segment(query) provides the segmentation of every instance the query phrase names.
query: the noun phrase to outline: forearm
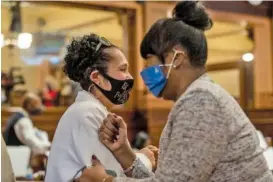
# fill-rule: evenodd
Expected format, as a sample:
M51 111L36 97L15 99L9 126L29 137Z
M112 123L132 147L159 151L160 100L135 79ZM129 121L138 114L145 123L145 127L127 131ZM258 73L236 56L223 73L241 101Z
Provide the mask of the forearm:
M19 120L17 124L15 126L15 133L22 143L28 146L33 150L38 153L43 153L47 150L50 145L51 144L47 141L40 140L36 135L35 133L35 129L32 125L30 120L28 118L24 118L20 120Z
M42 142L44 141L38 139L35 135L31 134L28 134L24 136L24 138L26 145L30 146L34 151L35 149L35 152L40 153L45 153L48 149L50 147L50 143L46 142Z
M113 153L118 162L119 162L124 170L129 169L127 168L131 167L134 162L136 158L136 154L135 153L130 146L129 141L126 146L125 144L124 147L123 147L118 150L114 152Z

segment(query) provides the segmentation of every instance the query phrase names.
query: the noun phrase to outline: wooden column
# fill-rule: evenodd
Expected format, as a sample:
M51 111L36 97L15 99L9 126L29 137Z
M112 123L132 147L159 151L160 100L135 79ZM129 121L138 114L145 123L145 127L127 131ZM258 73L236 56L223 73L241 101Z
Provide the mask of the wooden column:
M139 49L141 41L143 37L143 28L142 13L142 9L140 6L134 10L131 10L127 11L127 19L128 25L127 23L128 37L128 60L130 64L129 70L132 75L134 78L134 86L132 92L131 90L130 108L141 108L146 103L146 99L143 95L144 85L140 76L140 72L143 68L143 61L140 55L140 53Z
M170 110L173 105L173 102L164 100L163 99L159 99L155 97L149 92L148 91L146 87L145 86L146 91L145 94L146 92L147 106L146 104L148 123L148 128L149 134L152 138L152 144L157 146L159 144L159 140L163 129L166 123L168 115ZM166 18L173 8L175 3L159 2L145 2L144 7L144 15L145 33L149 30L152 25L158 20L164 18Z
M254 83L255 103L255 107L258 108L268 108L272 107L273 109L273 65L272 54L273 50L272 43L272 28L271 23L273 22L268 19L266 19L263 24L258 24L254 25L254 32L255 48L254 53L255 57L254 64Z
M145 21L144 19L145 29L145 34L155 22L160 19L165 18L170 14L175 5L175 3L171 3L155 2L145 2L144 7L144 13ZM155 98L152 94L147 91L147 108L149 109L153 109L160 108L160 109L164 108L169 109L171 108L173 104L172 102L163 100L164 99L159 99Z

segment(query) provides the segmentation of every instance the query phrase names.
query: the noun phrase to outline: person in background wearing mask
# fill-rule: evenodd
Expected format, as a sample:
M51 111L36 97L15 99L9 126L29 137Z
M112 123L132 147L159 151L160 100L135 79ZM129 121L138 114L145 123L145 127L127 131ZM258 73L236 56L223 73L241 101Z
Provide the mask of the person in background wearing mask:
M121 105L127 102L129 98L129 93L133 87L134 81L128 70L129 65L127 59L119 48L112 44L106 39L94 34L90 34L74 39L67 48L67 53L64 59L65 64L63 70L70 79L80 84L83 90L78 92L75 102L70 106L61 118L55 133L47 165L45 181L50 182L56 181L61 182L73 181L75 178L79 177L80 173L86 166L90 164L90 159L92 155L96 155L100 157L101 161L106 167L110 174L118 176L124 176L123 169L114 156L99 140L98 134L98 130L108 113L108 109L112 109L115 105ZM144 154L149 153L148 158L154 161L152 153L147 149Z
M204 31L212 28L212 21L201 4L194 1L183 1L178 3L173 11L173 17L161 19L154 23L144 38L141 45L141 53L148 63L148 67L141 72L144 83L155 96L176 102L169 114L168 120L161 136L157 169L155 173L148 173L142 163L134 156L132 148L127 143L126 125L122 119L109 115L100 129L99 135L101 140L112 152L122 166L130 171L131 178L114 177L107 174L104 170L103 164L99 163L100 157L93 157L93 166L84 170L79 182L196 182L272 182L273 178L263 155L263 151L260 147L255 128L233 97L222 88L211 80L205 72L205 66L207 58L207 43ZM111 123L119 127L119 135L113 130L105 129L105 124L112 128ZM143 177L146 179L132 179Z
M12 115L7 122L7 126L3 135L7 146L16 146L25 145L29 146L34 154L45 154L49 150L50 144L48 137L46 133L34 127L30 116L38 115L42 113L43 106L39 97L32 93L27 93L24 97L22 103L22 108L16 110L15 114Z

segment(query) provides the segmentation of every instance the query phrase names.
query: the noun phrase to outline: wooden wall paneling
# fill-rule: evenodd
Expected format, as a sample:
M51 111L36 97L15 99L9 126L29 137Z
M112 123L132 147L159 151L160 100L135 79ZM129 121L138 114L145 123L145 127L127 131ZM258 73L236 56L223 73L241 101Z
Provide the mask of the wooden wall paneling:
M214 64L209 64L206 66L206 70L209 72L210 71L217 71L222 70L233 69L240 68L240 66L241 62L237 61L233 61L231 62L220 63Z
M144 12L145 22L144 20L145 26L145 32L147 32L152 25L154 23L158 20L164 18L166 18L170 12L171 12L175 5L176 4L172 4L163 2L159 2L147 1L149 2L145 2L144 7Z
M249 118L256 128L262 132L264 136L273 138L273 110L271 109L265 109L261 110L253 109L249 109L251 110L246 110L246 113Z
M163 128L164 128L168 118L168 115L170 111L170 109L166 108L148 108L148 117L149 121L148 123L149 135L151 136L152 142L153 145L158 146L160 138Z
M253 69L254 91L254 107L258 109L267 108L273 108L273 63L272 52L273 48L272 37L272 32L271 25L272 21L268 18L243 14L227 12L223 12L212 10L208 10L213 20L220 21L236 22L239 23L243 22L247 22L253 27L254 33L255 48L254 51L255 60L253 62Z

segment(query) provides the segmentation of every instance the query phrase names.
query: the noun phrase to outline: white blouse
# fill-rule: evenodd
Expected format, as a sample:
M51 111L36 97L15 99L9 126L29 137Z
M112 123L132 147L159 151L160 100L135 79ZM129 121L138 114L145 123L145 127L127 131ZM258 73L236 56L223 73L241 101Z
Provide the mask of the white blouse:
M74 104L69 107L60 120L54 136L47 166L45 182L54 182L52 181L65 182L70 181L77 172L79 170L86 165L91 165L91 159L92 155L96 155L101 162L108 170L112 170L116 172L117 176L124 176L122 168L110 151L101 143L98 137L98 130L108 113L106 109L96 98L86 91L80 91L77 96Z

